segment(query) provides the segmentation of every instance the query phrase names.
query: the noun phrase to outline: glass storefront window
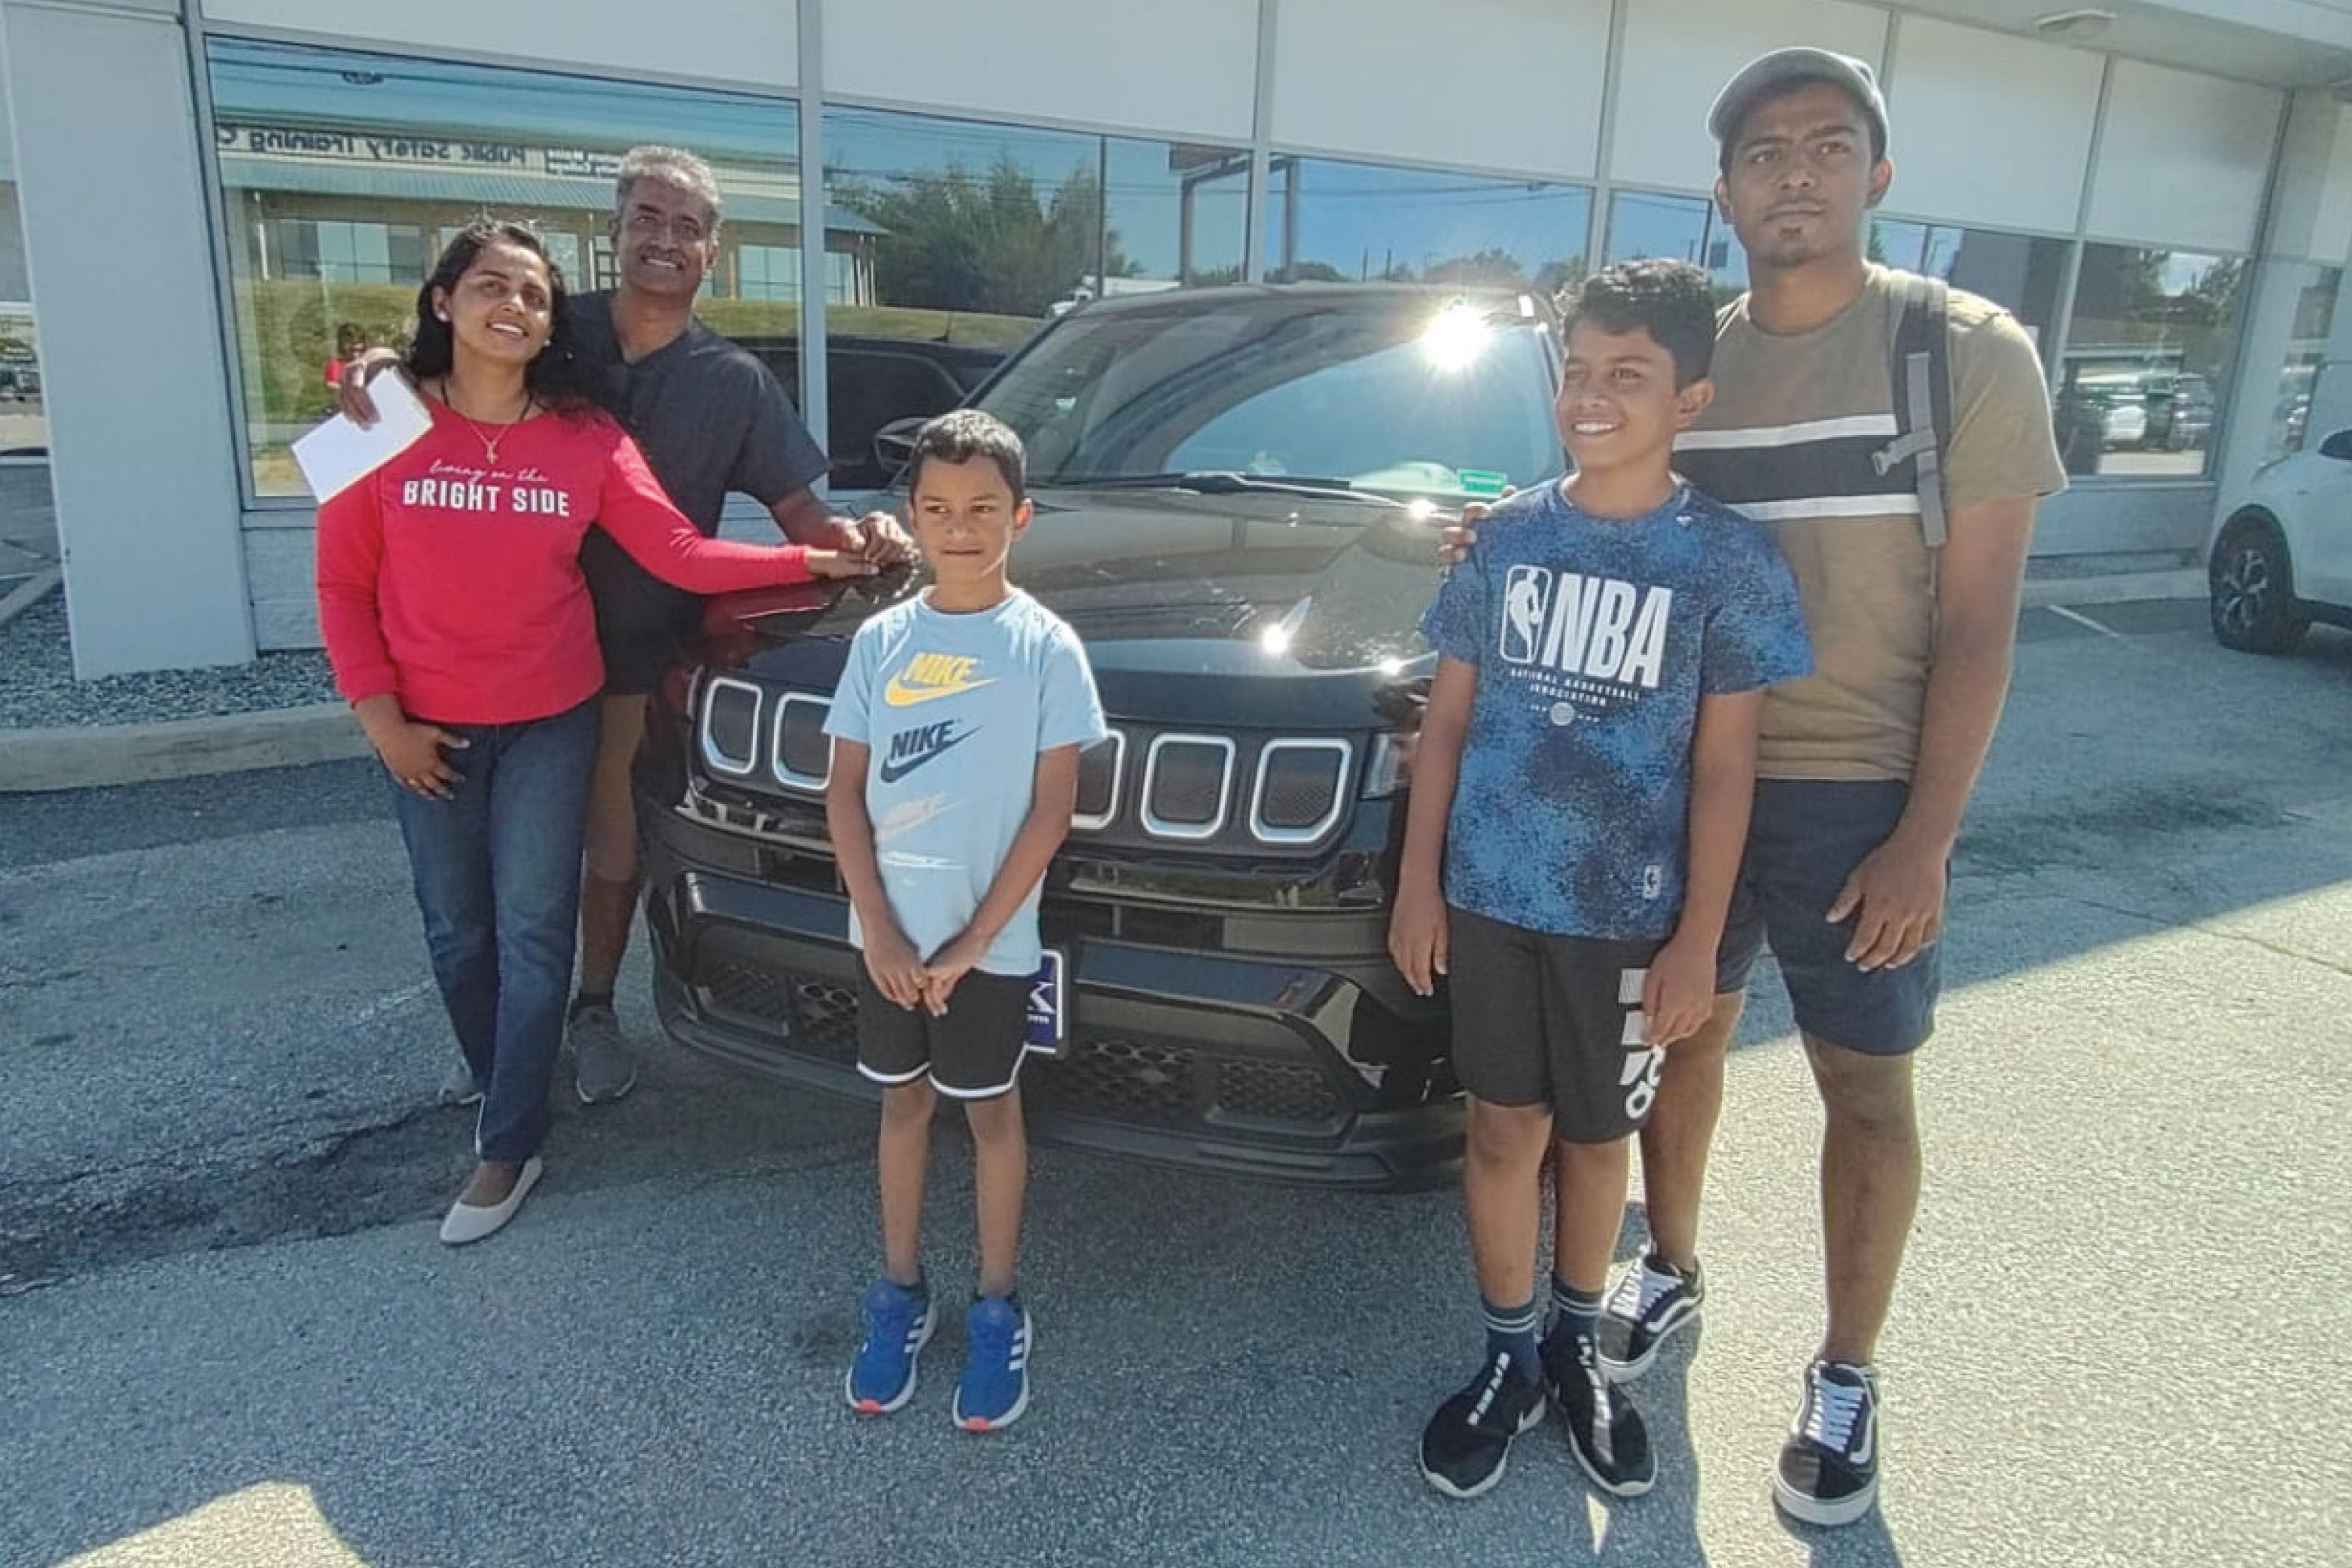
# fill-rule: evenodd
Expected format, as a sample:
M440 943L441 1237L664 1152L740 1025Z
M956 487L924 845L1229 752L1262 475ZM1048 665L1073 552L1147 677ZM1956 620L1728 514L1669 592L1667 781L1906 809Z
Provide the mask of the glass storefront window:
M304 494L287 451L291 439L329 412L341 363L364 345L401 346L409 335L416 290L446 238L481 210L535 224L574 291L611 286L614 268L608 224L620 154L642 141L687 146L712 162L725 199L720 258L698 308L714 328L748 341L771 362L797 340L800 256L797 110L791 103L738 95L219 38L207 47L254 493L264 497ZM871 238L865 223L845 213L827 224L826 249L852 256Z
M1721 220L1709 199L1628 191L1613 193L1604 255L1608 265L1651 256L1686 261L1707 270L1718 300L1729 300L1748 287L1745 256L1728 225Z
M45 455L47 440L45 402L18 205L14 183L0 181L0 457Z
M2060 448L2069 472L2078 474L2196 476L2208 470L2221 397L2234 361L2239 294L2246 267L2242 257L2090 244L2084 247L2054 403Z
M1266 217L1266 280L1271 281L1385 281L1531 288L1549 294L1582 278L1591 196L1582 186L1376 165L1278 154L1273 160Z
M2312 436L2308 427L2309 408L2319 371L2324 363L2343 275L2342 268L2307 266L2298 269L2301 277L2289 339L2285 348L2276 393L2267 413L2264 456L2275 456L2304 450Z
M887 423L952 408L1045 320L1087 300L1238 280L1243 258L1248 155L1240 149L1147 141L841 107L825 111L827 203L865 226L852 257L856 277L828 277L829 445L837 486L877 487L889 475L873 451L873 434Z
M1890 267L1942 278L1952 285L2007 308L2028 329L2039 347L2050 344L2070 245L2067 241L1885 218L1874 218L1867 246L1871 258Z

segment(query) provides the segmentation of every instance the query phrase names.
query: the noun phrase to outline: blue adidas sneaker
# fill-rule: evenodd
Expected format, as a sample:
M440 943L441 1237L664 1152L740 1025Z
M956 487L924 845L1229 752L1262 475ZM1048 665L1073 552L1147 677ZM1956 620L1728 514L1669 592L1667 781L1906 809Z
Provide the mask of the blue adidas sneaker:
M1027 1360L1034 1339L1028 1313L1014 1299L984 1298L974 1302L967 1313L968 1357L953 1406L953 1423L968 1432L987 1433L1008 1427L1024 1412L1028 1402Z
M862 1414L881 1416L905 1407L917 1389L918 1356L936 1328L937 1310L928 1292L919 1293L878 1278L861 1298L866 1322L866 1337L847 1375L845 1387L848 1404Z

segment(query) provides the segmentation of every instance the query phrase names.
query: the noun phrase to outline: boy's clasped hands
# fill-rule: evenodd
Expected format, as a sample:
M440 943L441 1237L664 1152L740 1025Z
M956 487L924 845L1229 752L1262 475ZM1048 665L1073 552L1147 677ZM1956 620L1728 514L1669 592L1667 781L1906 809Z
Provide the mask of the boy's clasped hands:
M959 982L984 957L988 944L967 932L950 941L926 962L905 935L895 927L886 932L868 933L864 958L878 989L893 1003L908 1010L922 1008L935 1017L945 1017L950 998Z

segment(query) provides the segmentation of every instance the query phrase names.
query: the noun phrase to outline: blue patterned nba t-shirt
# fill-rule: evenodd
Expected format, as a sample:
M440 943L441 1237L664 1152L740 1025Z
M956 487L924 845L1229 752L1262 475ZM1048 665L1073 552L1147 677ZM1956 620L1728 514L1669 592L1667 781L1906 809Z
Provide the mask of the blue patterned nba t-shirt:
M1440 655L1476 666L1478 683L1447 831L1444 891L1450 904L1528 929L1615 940L1665 937L1679 918L1685 874L1692 746L1701 698L1765 686L1809 673L1811 651L1791 574L1765 528L1682 486L1662 508L1635 520L1600 519L1581 512L1558 483L1515 497L1495 507L1468 557L1451 570L1423 621L1422 632Z
M992 610L960 614L935 611L919 596L885 610L858 628L824 729L870 748L865 794L884 890L900 928L926 959L964 930L1002 865L1031 807L1037 754L1066 745L1091 745L1108 733L1089 667L1076 632L1027 595L1016 590ZM1027 977L1043 961L1035 918L1039 890L1035 886L978 966L988 973ZM862 950L864 936L853 909L849 939Z

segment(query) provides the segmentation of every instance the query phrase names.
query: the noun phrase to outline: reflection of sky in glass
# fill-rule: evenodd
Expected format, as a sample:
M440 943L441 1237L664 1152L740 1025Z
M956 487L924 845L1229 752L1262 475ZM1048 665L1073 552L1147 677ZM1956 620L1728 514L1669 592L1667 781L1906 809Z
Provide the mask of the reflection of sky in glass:
M1187 172L1196 179L1191 267L1195 276L1228 268L1236 279L1244 258L1247 174L1247 152L1236 150L1225 153L1239 167L1222 174L1215 150L1112 138L1107 144L1108 223L1120 249L1150 277L1176 277L1181 246L1181 191ZM1171 159L1188 165L1185 171L1171 170Z
M1744 290L1748 284L1745 256L1728 225L1719 220L1709 199L1621 190L1613 195L1606 246L1608 263L1652 257L1683 260L1706 267L1719 296Z
M1710 204L1702 199L1621 191L1613 195L1606 247L1607 264L1648 257L1664 257L1703 265Z
M1274 270L1288 262L1323 261L1349 278L1378 278L1391 267L1411 268L1416 276L1439 263L1496 249L1510 255L1529 281L1548 264L1575 260L1584 253L1591 194L1580 187L1321 160L1299 160L1286 175L1280 159L1268 201L1266 263ZM1285 188L1289 180L1298 181L1297 256L1283 256Z
M224 120L263 119L278 123L391 131L444 138L478 137L616 151L650 139L685 146L709 156L790 163L796 160L797 109L788 102L702 89L688 90L553 74L222 39L210 43L211 81L216 113Z
M1108 221L1121 250L1152 277L1174 277L1179 264L1181 175L1171 170L1168 143L1101 138L1081 133L840 107L825 111L824 154L829 180L880 186L945 172L956 165L982 176L1006 157L1031 177L1044 201L1075 175L1104 178ZM1242 259L1245 172L1207 183L1197 196L1193 261L1196 269L1238 267Z

